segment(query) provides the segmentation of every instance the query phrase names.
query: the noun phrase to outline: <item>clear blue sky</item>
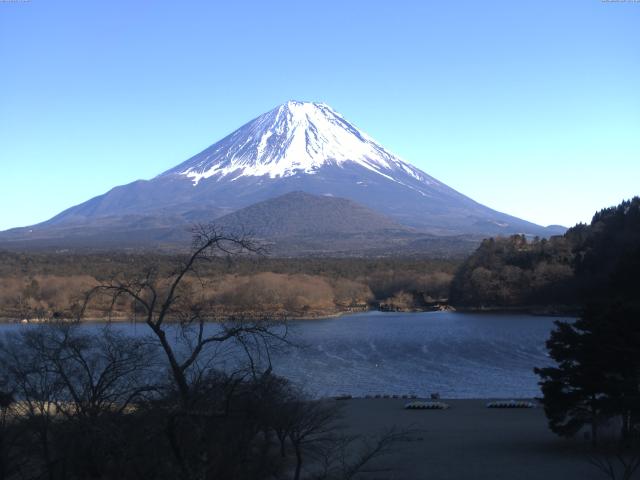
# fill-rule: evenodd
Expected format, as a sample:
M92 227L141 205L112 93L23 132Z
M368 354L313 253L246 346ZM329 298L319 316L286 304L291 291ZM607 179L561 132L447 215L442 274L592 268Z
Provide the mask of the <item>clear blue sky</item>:
M137 178L150 178L205 148L247 121L289 99L325 101L393 152L463 193L491 207L542 224L572 224L590 219L594 211L640 193L640 3L591 0L479 1L274 1L236 2L112 0L98 1L0 1L0 229L40 222L66 208Z

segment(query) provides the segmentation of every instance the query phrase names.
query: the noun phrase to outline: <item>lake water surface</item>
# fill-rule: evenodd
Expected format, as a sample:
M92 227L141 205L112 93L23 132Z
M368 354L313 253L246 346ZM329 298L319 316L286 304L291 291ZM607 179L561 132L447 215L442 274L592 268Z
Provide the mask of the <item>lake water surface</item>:
M315 396L346 394L357 396L381 394L415 394L421 396L437 391L444 398L510 398L540 396L540 391L532 368L551 364L544 345L557 318L515 314L438 312L404 313L368 312L329 319L291 322L291 339L298 345L275 353L272 359L274 372L287 377L298 383ZM144 325L118 324L117 328L136 334L147 333ZM21 329L22 325L0 324L0 332ZM85 328L101 328L100 325L89 325Z
M302 323L295 334L309 346L275 359L275 363L287 377L306 383L308 389L319 395L330 395L344 393L355 395L378 394L412 394L424 395L437 391L445 398L529 397L540 395L537 376L532 371L533 367L551 364L544 344L557 318L524 315L485 313L481 314L446 312L408 313L386 313L376 312L346 316L341 318Z

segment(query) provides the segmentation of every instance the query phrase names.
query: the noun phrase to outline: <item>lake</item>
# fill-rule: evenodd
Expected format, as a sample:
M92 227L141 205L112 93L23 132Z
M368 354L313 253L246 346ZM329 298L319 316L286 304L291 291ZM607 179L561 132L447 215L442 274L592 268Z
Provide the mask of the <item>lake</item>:
M436 391L444 398L511 398L540 396L540 391L532 368L551 364L544 345L555 320L573 320L520 314L438 312L408 313L368 312L328 319L297 321L291 323L291 339L300 346L275 352L272 358L274 372L297 382L314 396L329 396L343 394L358 396L381 394L415 394L422 397ZM146 333L145 325L117 324L118 328L134 334ZM2 324L0 331L17 330L26 326L17 324ZM91 324L84 328L100 328L100 324Z
M436 391L444 398L530 397L540 395L537 376L532 371L533 367L549 365L551 361L544 346L556 318L513 314L437 312L415 313L389 313L375 312L347 316L340 318L300 323L294 334L307 344L306 348L290 352L285 356L275 358L274 363L284 375L306 385L307 389L318 395L333 395L343 393L360 396L370 394L409 394L426 395Z

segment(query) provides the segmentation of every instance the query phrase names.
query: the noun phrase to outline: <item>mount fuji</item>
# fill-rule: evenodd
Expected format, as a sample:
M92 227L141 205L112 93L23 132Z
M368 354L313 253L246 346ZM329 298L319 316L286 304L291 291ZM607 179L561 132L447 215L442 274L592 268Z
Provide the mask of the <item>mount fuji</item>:
M563 227L543 227L486 207L458 192L390 152L326 104L290 101L256 118L196 155L150 180L140 180L118 187L71 208L40 224L0 233L0 242L38 242L49 245L68 244L79 245L108 240L113 244L126 244L134 239L139 244L169 243L183 239L186 227L195 222L216 220L253 204L294 192L304 192L311 195L346 199L380 217L380 223L392 223L404 231L433 236L473 235L478 236L519 233L544 236L563 233ZM306 204L306 208L321 204L315 201Z

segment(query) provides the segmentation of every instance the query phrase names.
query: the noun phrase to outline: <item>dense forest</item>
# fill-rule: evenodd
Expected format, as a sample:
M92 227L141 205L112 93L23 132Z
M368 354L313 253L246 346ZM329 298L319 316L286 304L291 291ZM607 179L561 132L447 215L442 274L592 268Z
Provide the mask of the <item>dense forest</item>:
M205 288L194 289L205 296L207 301L215 304L221 315L275 313L299 317L309 317L376 308L395 310L423 309L447 300L449 286L458 265L459 260L402 258L339 258L304 258L284 259L255 255L240 257L214 257L199 266L198 272L187 280L195 286L204 283ZM151 265L161 274L170 273L184 258L180 256L120 253L116 252L95 254L58 253L24 254L1 252L0 257L0 317L17 319L48 318L73 318L81 304L85 293L98 283L117 278L128 278L138 275ZM127 319L132 314L131 305L119 304L116 313ZM95 314L89 311L86 316L90 318Z
M579 224L569 230L562 236L529 240L522 236L517 235L506 238L485 239L480 246L461 266L454 277L451 287L450 302L455 305L467 307L510 308L554 307L558 309L575 309L603 285L608 284L614 272L622 270L638 271L640 255L640 196L614 207L603 209L595 214L590 225Z

